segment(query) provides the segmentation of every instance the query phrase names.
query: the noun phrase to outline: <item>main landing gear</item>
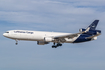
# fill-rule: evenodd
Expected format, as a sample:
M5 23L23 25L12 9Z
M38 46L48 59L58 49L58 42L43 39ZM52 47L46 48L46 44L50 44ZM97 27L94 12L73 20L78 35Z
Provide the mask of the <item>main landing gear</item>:
M18 40L16 39L15 41L17 42L14 44L18 45Z
M54 45L53 44L52 48L56 48L60 46L62 46L62 44L58 43L55 45L55 42Z

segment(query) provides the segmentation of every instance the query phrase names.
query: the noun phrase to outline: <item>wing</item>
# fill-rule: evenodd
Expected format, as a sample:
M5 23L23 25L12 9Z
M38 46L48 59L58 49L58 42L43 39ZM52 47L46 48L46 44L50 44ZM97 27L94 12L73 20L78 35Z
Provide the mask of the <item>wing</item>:
M61 41L59 42L65 42L65 38L69 38L68 39L76 37L81 34L85 33L89 31L90 27L86 29L87 30L79 33L64 35L56 36L53 38Z
M65 38L72 38L76 37L80 34L82 33L77 33L75 34L69 34L65 35L55 36L54 39L58 39Z

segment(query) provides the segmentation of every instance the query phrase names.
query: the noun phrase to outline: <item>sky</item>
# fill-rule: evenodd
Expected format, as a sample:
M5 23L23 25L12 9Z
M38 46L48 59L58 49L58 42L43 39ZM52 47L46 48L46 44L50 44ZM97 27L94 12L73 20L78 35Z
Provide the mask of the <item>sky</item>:
M105 15L105 0L0 0L0 70L104 70L105 68L105 50L104 52L105 47L105 43L104 42L105 38L104 33L105 35L104 29L105 31L105 19L104 21ZM19 41L19 45L15 45L15 41L10 39L5 38L2 34L7 31L9 30L13 30L17 29L22 30L28 30L47 31L59 32L74 33L78 33L80 28L85 28L91 24L95 19L99 19L100 21L97 28L98 30L102 30L102 34L97 38L99 39L90 42L74 44L70 43L66 43L61 47L56 48L56 49L50 47L54 44L52 43L45 45L37 45L37 42L33 41Z

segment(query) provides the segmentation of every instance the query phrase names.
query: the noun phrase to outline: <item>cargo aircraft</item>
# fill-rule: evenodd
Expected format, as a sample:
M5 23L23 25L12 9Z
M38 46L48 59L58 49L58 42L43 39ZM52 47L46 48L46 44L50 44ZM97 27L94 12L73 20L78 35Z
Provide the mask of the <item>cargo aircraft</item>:
M16 41L16 45L17 45L19 40L33 41L37 41L38 46L39 45L43 45L48 44L51 42L53 42L52 48L56 48L60 46L62 46L63 43L80 43L89 41L96 40L97 39L97 35L98 37L101 33L101 30L96 30L97 25L99 21L100 20L95 20L94 22L85 29L84 28L80 29L79 28L79 33L65 33L55 32L51 32L37 31L22 30L11 30L4 33L3 36L14 40Z

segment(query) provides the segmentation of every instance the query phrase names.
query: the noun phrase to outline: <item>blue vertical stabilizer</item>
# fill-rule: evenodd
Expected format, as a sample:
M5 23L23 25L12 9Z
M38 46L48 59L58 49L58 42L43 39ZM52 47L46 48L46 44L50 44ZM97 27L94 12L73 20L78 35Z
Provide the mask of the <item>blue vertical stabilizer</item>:
M95 20L89 27L88 25L88 29L90 26L90 30L95 30L99 21L100 20Z

